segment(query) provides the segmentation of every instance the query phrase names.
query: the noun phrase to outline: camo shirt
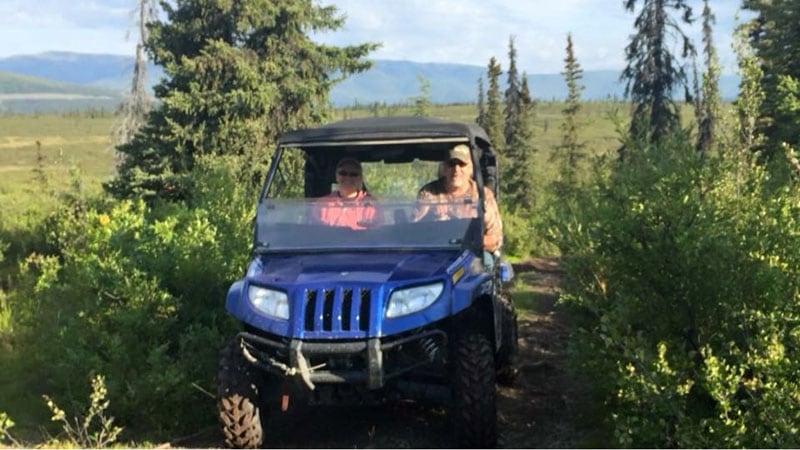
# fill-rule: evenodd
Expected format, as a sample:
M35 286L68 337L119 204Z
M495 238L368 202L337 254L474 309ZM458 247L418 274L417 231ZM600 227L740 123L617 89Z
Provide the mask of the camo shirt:
M484 250L492 253L499 249L502 244L503 238L502 224L497 203L493 193L489 188L484 187L484 228L483 244ZM422 186L417 196L418 200L434 203L439 202L452 202L467 198L478 200L477 184L474 180L470 180L469 194L464 196L457 196L450 194L446 191L444 177ZM443 220L449 217L463 218L473 213L473 209L467 205L463 208L450 204L427 205L421 204L415 213L415 220L419 220L429 214L434 214L437 220Z

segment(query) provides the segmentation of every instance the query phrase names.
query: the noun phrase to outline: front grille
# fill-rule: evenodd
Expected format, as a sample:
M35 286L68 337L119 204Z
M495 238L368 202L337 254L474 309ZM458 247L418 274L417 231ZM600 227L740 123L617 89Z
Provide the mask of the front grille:
M333 289L309 289L305 291L304 314L304 331L309 332L343 332L368 331L372 295L370 289L362 288L335 288Z

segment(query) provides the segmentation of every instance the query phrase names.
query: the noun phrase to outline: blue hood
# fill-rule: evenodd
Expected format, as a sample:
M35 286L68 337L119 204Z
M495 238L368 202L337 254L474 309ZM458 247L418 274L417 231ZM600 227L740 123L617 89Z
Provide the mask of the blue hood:
M235 282L229 290L225 306L234 316L256 328L275 335L303 339L360 339L398 334L448 317L469 306L474 297L473 293L485 280L488 274L462 270L474 260L469 251L368 252L289 254L272 253L258 256L251 262L246 278ZM394 318L385 318L387 303L394 289L435 282L443 282L443 291L438 300L428 307L415 313ZM270 317L256 310L247 297L248 285L264 286L286 292L291 312L288 320ZM457 285L453 285L450 280L457 267L462 271Z
M371 283L400 282L427 278L444 274L446 270L459 256L459 252L389 253L355 253L288 255L271 255L258 257L251 265L248 275L252 280L264 283L311 283L326 282L333 283L348 282Z

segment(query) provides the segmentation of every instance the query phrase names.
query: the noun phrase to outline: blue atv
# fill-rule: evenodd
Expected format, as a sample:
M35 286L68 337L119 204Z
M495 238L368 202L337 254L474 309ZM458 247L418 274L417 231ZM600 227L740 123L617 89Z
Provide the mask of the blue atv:
M512 384L517 343L516 312L503 286L513 278L511 266L498 255L483 252L483 185L497 193L497 161L485 131L476 125L419 117L387 117L346 120L315 128L287 132L280 137L257 205L251 261L244 277L232 284L227 295L226 310L240 321L243 329L222 349L218 380L218 407L225 446L232 448L256 448L264 444L271 416L289 409L289 400L306 404L373 404L400 399L430 402L448 407L455 447L496 447L497 441L496 383ZM333 226L319 221L320 201L334 189L337 162L353 157L362 163L364 183L374 201L357 207L375 209L371 222L355 226ZM481 201L463 200L454 205L421 205L416 195L420 187L439 176L440 164L454 145L461 143L469 147ZM471 213L447 220L420 217L421 206L432 209L438 206L468 209ZM354 206L327 201L323 206L345 215Z

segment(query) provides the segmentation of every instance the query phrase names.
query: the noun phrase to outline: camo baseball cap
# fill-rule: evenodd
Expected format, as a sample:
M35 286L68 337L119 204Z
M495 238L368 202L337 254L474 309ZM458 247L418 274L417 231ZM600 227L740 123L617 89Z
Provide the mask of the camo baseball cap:
M469 147L464 144L458 144L452 148L449 152L448 156L448 160L456 159L466 164L471 164L472 162Z

